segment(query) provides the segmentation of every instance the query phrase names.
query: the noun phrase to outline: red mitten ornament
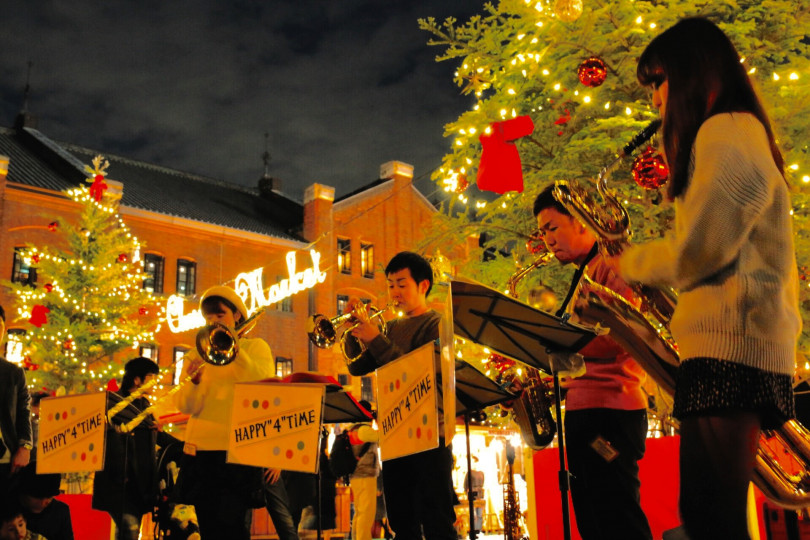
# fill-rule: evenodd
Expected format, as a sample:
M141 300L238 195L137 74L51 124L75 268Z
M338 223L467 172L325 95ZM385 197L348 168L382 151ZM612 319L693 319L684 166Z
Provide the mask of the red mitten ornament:
M490 126L491 130L490 134L481 135L479 139L482 145L482 154L476 180L479 189L501 194L511 191L523 192L523 184L522 167L519 153L514 141L532 133L534 126L530 116L521 116L510 120L494 123Z
M38 328L47 323L47 313L51 312L46 306L42 305L35 305L32 309L32 314L29 319L29 323Z
M90 194L97 202L101 202L104 193L108 188L108 186L104 180L104 176L100 174L96 174L94 177L94 180L89 189Z

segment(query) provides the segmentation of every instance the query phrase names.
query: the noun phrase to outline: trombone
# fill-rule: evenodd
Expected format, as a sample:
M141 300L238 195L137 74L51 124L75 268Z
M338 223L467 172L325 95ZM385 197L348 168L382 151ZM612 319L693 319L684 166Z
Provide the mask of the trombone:
M356 319L353 311L330 319L321 314L317 314L309 319L307 333L310 340L315 346L325 349L331 348L337 341L338 329L346 324L354 323L344 330L340 338L341 350L347 364L351 364L362 356L366 349L366 345L350 333L361 324ZM394 307L394 302L385 305L381 310L373 306L369 306L370 313L369 320L374 319L381 334L386 335L386 322L383 316L388 309ZM360 351L353 355L352 351Z
M238 340L255 327L258 317L264 313L265 308L261 308L248 318L241 322L233 329L221 323L214 323L204 327L199 330L196 337L196 348L203 362L218 366L223 366L229 364L235 360L239 351ZM160 402L173 395L197 375L204 365L202 364L186 375L181 381L165 394L155 400L156 401L127 422L114 428L123 434L130 432L143 422L157 407ZM128 406L136 399L157 383L157 378L139 388L116 404L107 411L107 420L112 424L113 417Z

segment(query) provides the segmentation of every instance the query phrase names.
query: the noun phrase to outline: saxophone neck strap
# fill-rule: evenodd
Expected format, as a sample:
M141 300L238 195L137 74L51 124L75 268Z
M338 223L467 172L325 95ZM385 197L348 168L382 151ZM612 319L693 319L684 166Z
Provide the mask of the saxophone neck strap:
M565 312L582 277L587 266L599 251L598 243L595 242L575 273L565 298L559 309L557 310L556 315L557 317L561 317Z

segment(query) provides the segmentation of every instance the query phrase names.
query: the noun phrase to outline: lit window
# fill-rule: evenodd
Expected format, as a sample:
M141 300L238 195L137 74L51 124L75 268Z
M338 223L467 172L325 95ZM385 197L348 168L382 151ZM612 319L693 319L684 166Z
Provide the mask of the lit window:
M143 357L148 358L156 362L157 362L157 347L153 344L145 344L140 346L139 351L139 355Z
M163 293L163 278L164 260L161 256L153 254L145 254L144 259L144 271L147 276L144 281L143 288L148 291L154 293Z
M275 366L276 376L282 378L286 376L291 374L293 370L293 362L291 358L276 357Z
M23 247L17 247L14 252L13 265L13 269L11 279L12 282L31 285L35 284L37 279L36 268L32 267L23 260L22 253Z
M185 296L193 296L196 292L196 263L190 260L178 259L177 264L177 275L176 290L177 294Z
M351 241L348 239L339 239L337 241L338 270L342 273L347 274L351 274Z
M361 244L361 272L363 277L372 278L374 275L374 248L372 244Z
M173 349L173 368L172 385L178 385L182 378L184 361L184 357L189 350L187 347L178 346Z
M5 347L4 356L7 361L20 365L22 365L24 357L23 350L23 344L21 338L26 332L25 329L14 328L8 330L7 334L8 338Z
M349 299L348 295L337 295L337 311L336 309L338 315L342 315L344 313L348 303Z

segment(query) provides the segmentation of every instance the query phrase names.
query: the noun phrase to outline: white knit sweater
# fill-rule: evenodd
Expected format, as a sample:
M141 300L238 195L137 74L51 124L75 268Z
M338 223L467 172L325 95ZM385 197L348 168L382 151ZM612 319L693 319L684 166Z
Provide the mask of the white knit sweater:
M196 450L227 450L228 446L234 388L235 383L256 381L274 376L274 365L272 353L269 346L263 339L239 339L240 350L235 360L229 364L222 366L206 365L199 385L188 383L175 395L175 404L180 411L190 415L184 440L196 446ZM197 351L193 350L186 356L197 355Z
M677 343L682 361L698 357L717 358L781 374L793 375L797 340L801 327L798 305L798 278L794 250L790 200L787 187L772 158L764 128L753 115L745 113L726 113L712 116L700 127L693 149L694 165L687 191L675 200L676 219L674 231L664 239L629 248L620 259L621 275L629 280L654 285L675 287L679 292L678 303L670 328Z

